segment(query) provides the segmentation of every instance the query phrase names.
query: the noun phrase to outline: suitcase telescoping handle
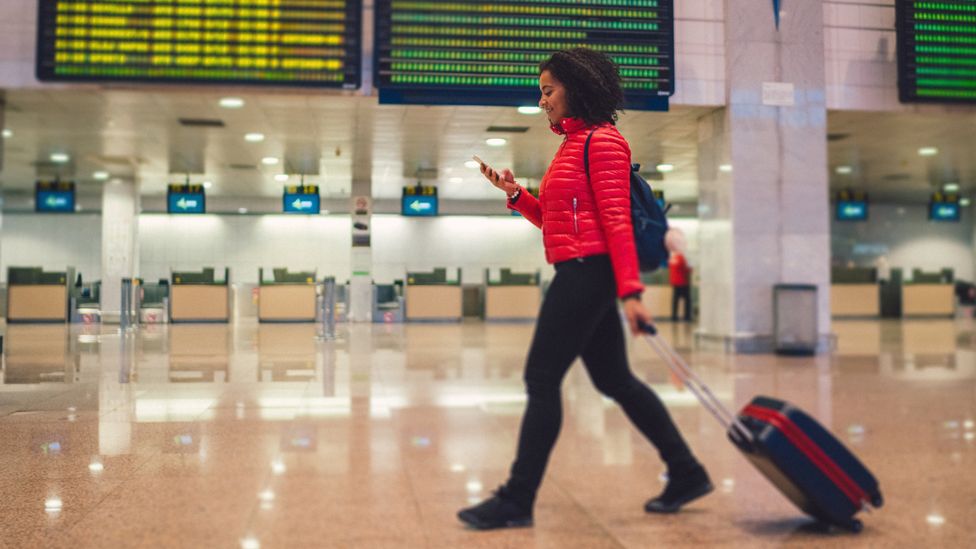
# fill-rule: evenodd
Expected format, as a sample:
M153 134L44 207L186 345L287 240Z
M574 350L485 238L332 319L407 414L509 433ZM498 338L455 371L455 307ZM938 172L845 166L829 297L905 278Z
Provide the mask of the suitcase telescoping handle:
M719 422L736 442L752 444L754 437L752 432L739 420L737 416L728 410L701 379L688 365L685 361L668 343L658 336L656 327L651 324L639 321L639 326L651 346L668 365L675 375L688 387L701 403Z

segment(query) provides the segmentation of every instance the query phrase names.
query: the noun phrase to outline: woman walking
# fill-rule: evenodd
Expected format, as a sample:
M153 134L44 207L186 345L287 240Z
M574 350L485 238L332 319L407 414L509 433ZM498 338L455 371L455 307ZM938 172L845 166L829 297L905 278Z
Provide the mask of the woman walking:
M555 265L556 274L543 301L523 373L529 397L519 436L517 454L508 479L489 500L458 512L459 520L476 529L531 526L534 502L561 425L562 415L560 386L567 371L577 357L581 357L596 388L619 404L632 423L657 448L669 471L665 491L645 504L646 512L670 513L713 490L709 477L681 436L660 399L630 372L617 304L619 298L631 332L638 333L638 322L651 320L640 300L642 289L630 216L630 147L614 126L624 98L617 66L605 55L585 47L555 53L540 65L540 107L545 110L553 131L565 137L542 181L538 200L517 184L511 170L498 172L482 163L484 177L508 195L508 206L542 229L547 261ZM584 144L593 132L589 148L589 174L583 167Z

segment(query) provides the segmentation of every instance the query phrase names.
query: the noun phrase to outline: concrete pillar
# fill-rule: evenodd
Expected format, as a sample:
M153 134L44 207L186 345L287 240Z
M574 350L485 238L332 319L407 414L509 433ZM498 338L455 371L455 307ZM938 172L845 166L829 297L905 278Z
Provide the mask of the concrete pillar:
M138 186L137 182L115 179L108 182L103 188L102 209L102 270L101 305L103 322L115 323L119 322L121 304L121 279L126 278L135 278L138 273L138 230L139 198Z
M771 350L774 324L772 296L774 283L814 283L818 289L818 325L822 350L828 344L830 328L829 299L829 188L827 154L822 3L796 0L781 3L781 20L778 30L771 3L752 0L727 0L725 11L727 106L703 117L699 122L699 137L701 313L699 339L720 342L733 352L763 352Z

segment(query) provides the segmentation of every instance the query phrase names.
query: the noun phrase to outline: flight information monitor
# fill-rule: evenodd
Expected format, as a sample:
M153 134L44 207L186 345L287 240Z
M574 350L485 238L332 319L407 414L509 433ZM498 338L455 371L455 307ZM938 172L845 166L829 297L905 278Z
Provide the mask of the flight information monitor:
M76 209L75 184L72 182L43 182L39 181L35 183L35 212L44 213L74 213Z
M632 109L665 110L674 88L674 61L673 0L456 0L436 1L376 0L375 77L381 103L500 105L535 105L539 99L538 65L556 50L585 46L604 52L613 58L620 67L627 99L627 107Z
M411 186L409 187L403 187L401 202L401 215L415 217L424 217L437 216L439 211L438 202L437 188L428 186Z
M356 88L360 85L362 0L39 0L37 75L40 80L69 81L125 81L248 84Z
M205 193L203 185L193 184L180 185L179 183L168 187L167 200L167 213L174 214L202 214L206 212L206 208Z
M321 210L320 202L319 187L315 185L307 186L291 186L285 187L283 195L283 213L308 214L319 214Z
M899 93L901 102L976 102L976 2L955 0L936 1L926 0L896 0L896 15Z
M958 222L961 218L961 213L959 197L955 194L946 194L938 192L931 196L929 207L929 220L933 221L950 222Z

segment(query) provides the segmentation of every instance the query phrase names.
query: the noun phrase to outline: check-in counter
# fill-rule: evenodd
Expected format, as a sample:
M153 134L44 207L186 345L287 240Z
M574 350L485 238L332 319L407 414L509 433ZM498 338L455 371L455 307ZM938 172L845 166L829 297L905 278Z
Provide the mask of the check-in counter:
M654 284L645 286L641 299L645 308L655 321L671 319L671 307L673 296L673 289L670 285Z
M288 273L287 269L274 269L273 281L264 281L264 270L259 268L259 277L260 283L258 299L258 322L316 322L316 305L317 287L315 283L317 273L311 272Z
M446 269L439 268L430 273L407 273L407 280L405 301L406 309L406 320L411 321L449 321L460 322L463 316L462 299L462 288L460 284L460 269L458 269L456 281L447 281Z
M207 268L200 272L173 272L171 276L170 295L169 305L171 322L204 322L225 323L229 321L229 269L225 269L224 281L216 281L214 275L214 269Z
M68 309L69 299L68 284L73 278L73 269L68 269L64 272L44 272L41 268L31 267L9 267L8 272L7 320L11 323L46 323L67 322L69 313Z
M881 289L878 282L877 269L862 267L832 267L831 272L831 316L837 318L859 318L879 317L881 313Z
M880 290L878 285L873 283L866 283L862 284L831 284L831 315L836 318L851 317L878 317L880 313Z
M934 272L926 272L919 269L913 269L912 281L902 285L902 313L903 317L922 316L953 316L955 307L955 291L952 268Z
M902 285L902 313L904 317L919 316L954 316L954 284L920 283Z
M486 321L532 321L538 316L542 297L539 272L531 273L513 273L510 269L502 268L497 280L492 280L490 270L486 270L486 284L484 292L484 317Z

